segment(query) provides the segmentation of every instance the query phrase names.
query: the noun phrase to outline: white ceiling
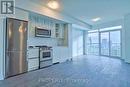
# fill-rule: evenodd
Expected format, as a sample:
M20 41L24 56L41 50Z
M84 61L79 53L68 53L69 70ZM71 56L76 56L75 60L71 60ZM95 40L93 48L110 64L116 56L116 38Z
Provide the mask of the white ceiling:
M130 13L130 0L56 0L59 2L60 6L60 8L58 10L67 15L69 15L80 20L90 24L93 25L100 24L105 22L112 21L114 20L123 18L124 15L128 13ZM48 0L34 0L38 3L44 5L46 5ZM97 22L93 22L90 20L97 17L101 17L101 20Z

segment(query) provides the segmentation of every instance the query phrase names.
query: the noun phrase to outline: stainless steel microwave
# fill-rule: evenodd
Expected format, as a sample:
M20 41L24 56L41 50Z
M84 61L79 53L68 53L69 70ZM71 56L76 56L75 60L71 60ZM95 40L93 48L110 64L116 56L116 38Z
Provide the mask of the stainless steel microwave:
M37 26L35 29L35 36L37 37L41 37L50 38L51 36L51 30L39 28Z

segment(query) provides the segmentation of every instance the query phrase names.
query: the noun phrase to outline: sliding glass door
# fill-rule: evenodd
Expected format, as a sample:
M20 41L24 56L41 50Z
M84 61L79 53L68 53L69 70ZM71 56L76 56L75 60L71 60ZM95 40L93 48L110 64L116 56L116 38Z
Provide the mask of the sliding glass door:
M90 55L99 55L99 33L97 32L92 32L94 33L89 33L87 36L87 54Z
M120 31L114 31L110 32L110 56L115 57L121 57L121 42L120 35Z
M121 41L120 37L121 39L120 30L115 30L117 31L110 31L100 32L100 55L114 57L121 57Z
M110 51L109 46L109 41L110 43L109 38L109 32L103 32L101 33L100 34L100 45L101 55L108 56L109 56L109 49Z

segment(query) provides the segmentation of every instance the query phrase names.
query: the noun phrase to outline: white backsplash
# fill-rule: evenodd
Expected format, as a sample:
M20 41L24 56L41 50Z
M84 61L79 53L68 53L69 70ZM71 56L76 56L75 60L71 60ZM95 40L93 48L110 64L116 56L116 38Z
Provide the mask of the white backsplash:
M29 38L28 41L28 46L32 46L43 45L52 46L56 46L57 44L57 40L56 39L48 38L43 38L35 37L31 37L33 38Z

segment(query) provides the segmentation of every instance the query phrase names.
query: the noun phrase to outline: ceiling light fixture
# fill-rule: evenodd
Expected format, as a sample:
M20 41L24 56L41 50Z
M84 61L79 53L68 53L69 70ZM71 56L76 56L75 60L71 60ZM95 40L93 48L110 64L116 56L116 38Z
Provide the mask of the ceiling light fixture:
M55 9L59 8L59 3L55 0L50 0L47 5L49 5L47 6L53 9Z
M91 20L94 22L101 20L101 19L102 18L98 17Z

